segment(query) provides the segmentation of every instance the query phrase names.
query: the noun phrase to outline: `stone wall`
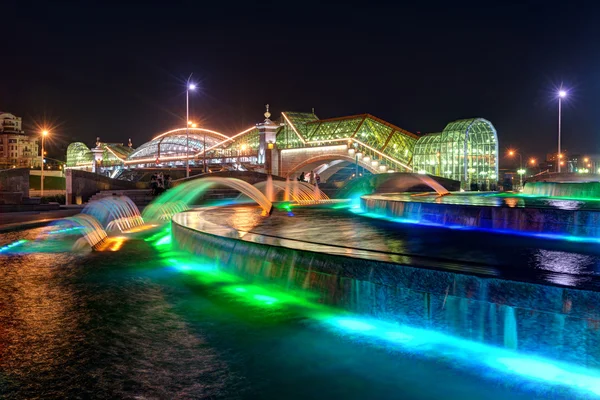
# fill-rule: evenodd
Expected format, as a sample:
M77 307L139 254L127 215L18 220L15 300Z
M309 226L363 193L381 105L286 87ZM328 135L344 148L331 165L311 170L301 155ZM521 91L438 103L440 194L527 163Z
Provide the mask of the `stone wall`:
M91 196L100 191L105 190L116 190L139 189L145 188L146 184L138 184L131 182L114 179L101 175L90 172L78 170L68 169L66 172L66 204L79 204L87 202Z
M0 170L0 202L6 204L17 204L21 203L23 197L29 197L29 175L30 171L29 168L18 168L14 169Z

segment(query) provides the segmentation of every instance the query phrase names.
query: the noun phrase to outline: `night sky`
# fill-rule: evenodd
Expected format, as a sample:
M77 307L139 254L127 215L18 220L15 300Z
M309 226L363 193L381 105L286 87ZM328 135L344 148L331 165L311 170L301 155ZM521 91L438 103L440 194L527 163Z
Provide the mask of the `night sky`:
M202 2L159 2L136 5L87 2L83 5L8 1L3 7L0 109L22 116L29 131L34 123L51 122L64 142L76 139L92 144L99 135L103 141L127 142L129 136L137 146L162 131L185 124L185 80L191 72L203 90L191 96L191 115L205 127L232 134L261 121L265 102L277 118L281 110L310 111L313 106L320 119L367 112L413 132L438 132L451 120L477 116L489 119L498 128L501 151L514 146L528 156L556 151L557 103L553 92L562 83L571 91L563 112L563 149L582 154L600 153L600 5L571 2L531 2L512 6L505 3L423 2L392 6L324 4L301 2L262 4L227 2L209 5Z

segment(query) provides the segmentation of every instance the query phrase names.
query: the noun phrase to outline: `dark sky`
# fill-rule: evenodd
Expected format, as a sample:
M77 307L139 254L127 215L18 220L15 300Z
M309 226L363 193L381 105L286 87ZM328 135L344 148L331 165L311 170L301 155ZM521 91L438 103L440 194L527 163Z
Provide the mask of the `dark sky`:
M275 117L283 110L310 111L313 106L320 119L367 112L414 132L439 132L450 120L478 116L489 119L498 129L501 151L509 147L519 148L525 156L541 155L556 149L557 103L553 92L563 81L571 96L564 104L563 147L574 153L600 153L600 7L592 2L411 2L379 7L366 2L355 5L322 4L296 1L258 4L230 2L157 2L112 4L95 2L68 3L16 1L3 5L0 109L23 117L26 128L45 120L58 125L54 130L66 140L77 139L92 144L98 135L104 141L126 142L130 136L136 146L167 129L183 125L185 114L185 79L192 71L202 90L191 97L191 114L205 127L232 134L261 120L265 103L270 103Z

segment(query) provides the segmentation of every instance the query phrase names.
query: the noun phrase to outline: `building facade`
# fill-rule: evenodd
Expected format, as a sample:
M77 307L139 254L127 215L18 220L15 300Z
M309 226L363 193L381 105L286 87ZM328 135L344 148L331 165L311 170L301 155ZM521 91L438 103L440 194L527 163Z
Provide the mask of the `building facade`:
M26 134L22 128L22 119L10 113L0 112L0 169L40 167L42 160L40 153L39 155L40 141L39 136Z

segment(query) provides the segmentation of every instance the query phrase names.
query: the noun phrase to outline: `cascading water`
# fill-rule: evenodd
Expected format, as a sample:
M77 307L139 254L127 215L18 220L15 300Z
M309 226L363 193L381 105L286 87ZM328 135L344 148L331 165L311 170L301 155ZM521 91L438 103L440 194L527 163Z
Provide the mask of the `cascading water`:
M284 195L284 200L285 202L289 202L290 200L290 179L288 176L286 179Z
M585 198L590 199L600 199L600 182L527 182L523 189L523 194L550 197Z
M299 181L295 180L293 180L292 183L292 188L291 195L292 199L297 199L299 194Z
M211 177L210 176L188 181L169 190L163 194L144 209L143 216L144 220L149 221L162 221L169 220L175 213L181 211L182 206L187 206L199 196L210 188L216 185L226 186L237 190L249 197L261 206L263 210L263 215L269 215L272 209L272 203L267 197L256 188L243 180L233 178Z
M122 231L143 225L144 222L138 209L131 199L125 196L113 196L90 202L85 207L81 213L92 216L101 223L104 228L109 231L116 230Z
M274 200L273 185L273 180L271 175L270 175L267 177L265 194L267 198L270 202L273 202Z
M68 221L77 226L83 227L79 232L84 236L74 243L73 247L74 249L82 247L82 239L90 245L93 248L107 238L107 234L98 220L90 215L81 213L74 216L62 219L64 221Z
M313 194L316 201L321 200L321 192L318 186L318 184L315 184L314 187L314 192Z
M285 185L279 181L267 181L265 182L260 182L254 185L258 189L265 193L267 197L270 189L272 192L272 197L273 201L276 200L279 194L283 192L283 201L292 201L299 204L308 204L320 202L330 201L329 197L316 186L311 185L305 182L301 182L295 181L293 190L290 197L289 188L289 181Z
M518 345L517 327L516 320L515 312L514 308L509 306L504 306L504 347L512 349L517 349Z

